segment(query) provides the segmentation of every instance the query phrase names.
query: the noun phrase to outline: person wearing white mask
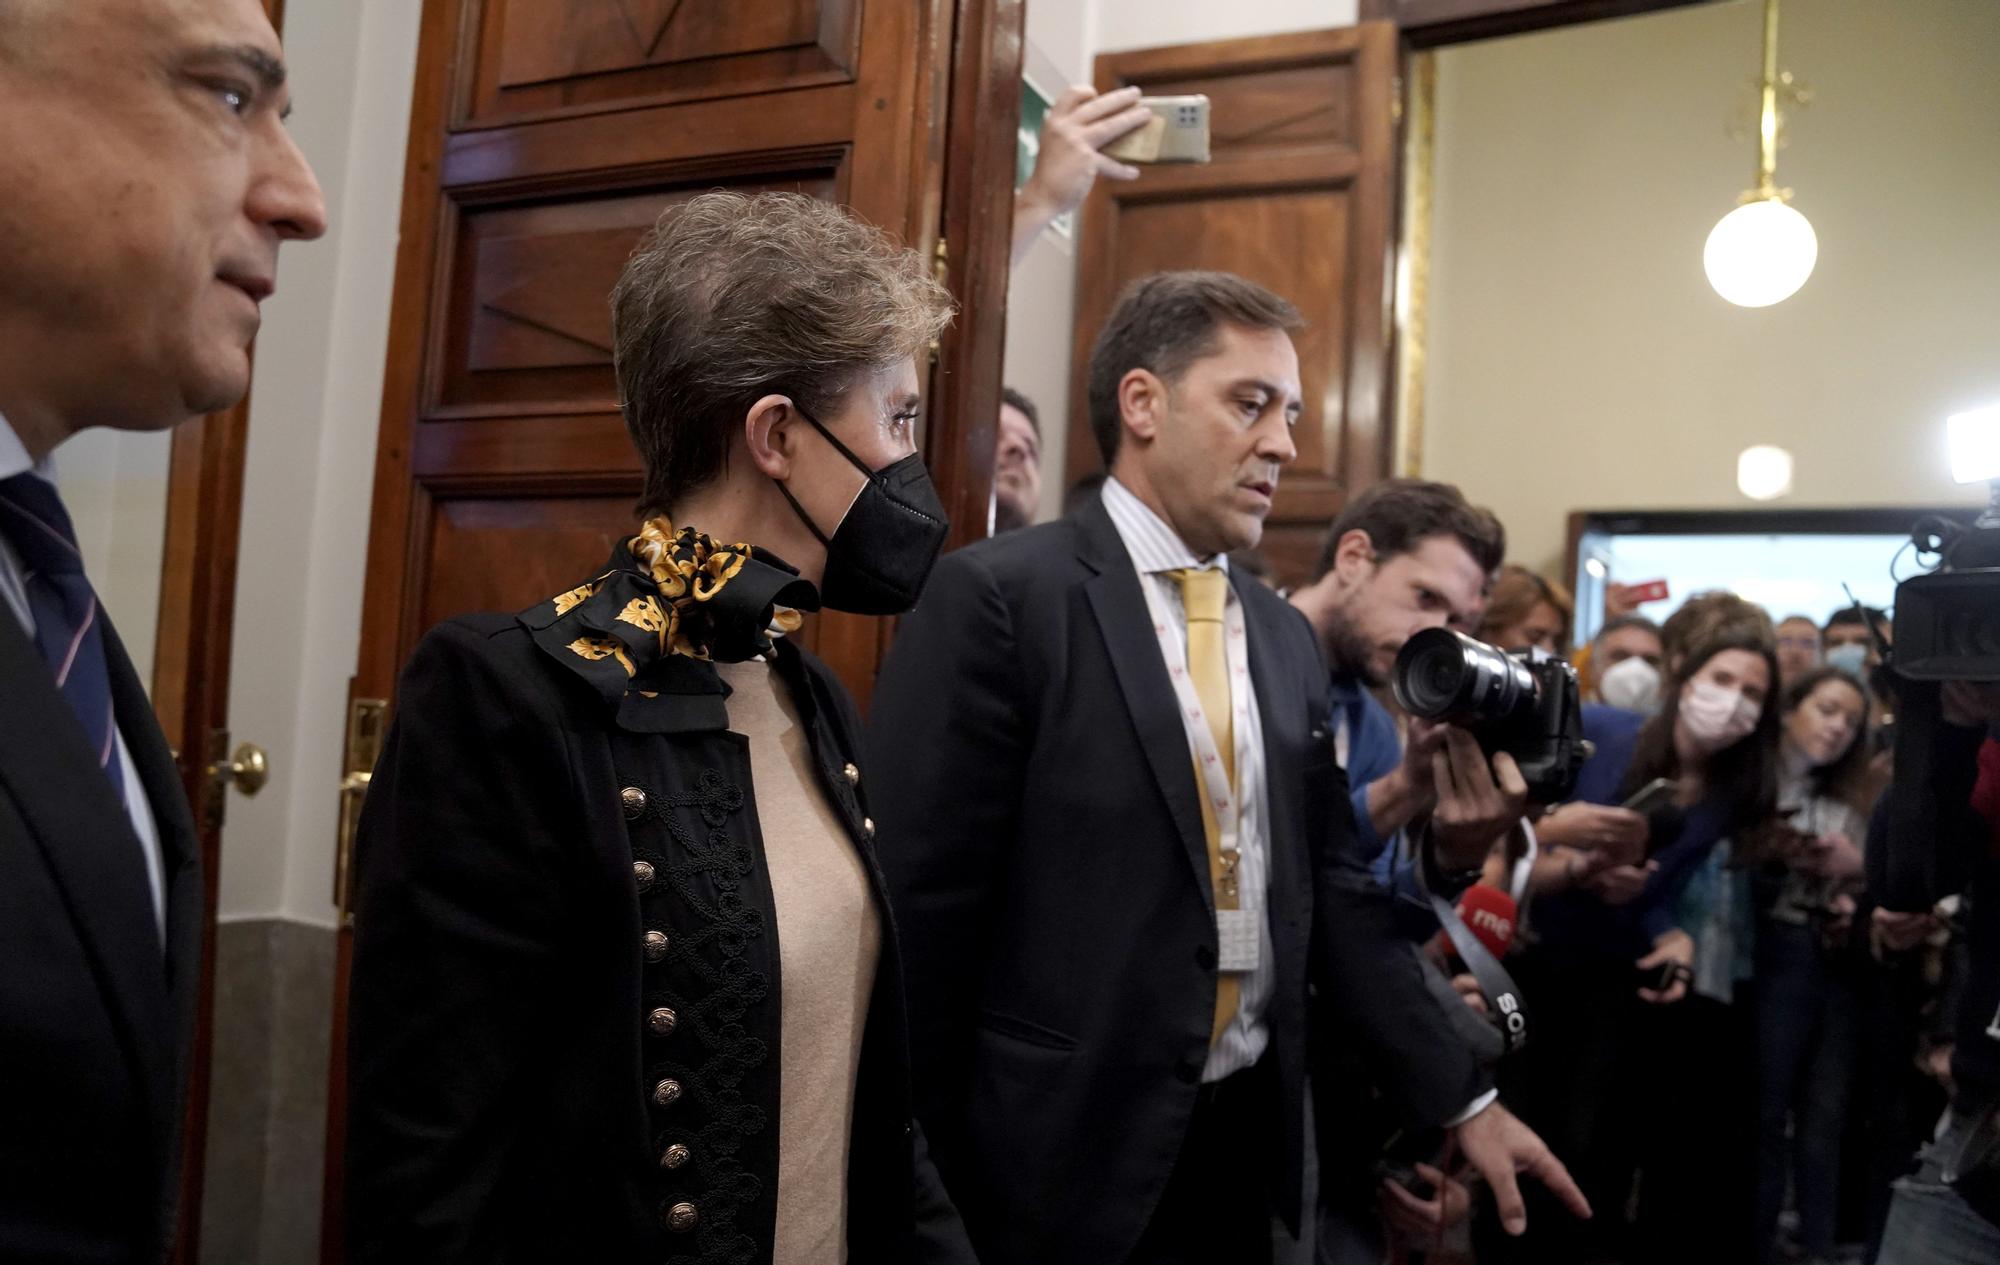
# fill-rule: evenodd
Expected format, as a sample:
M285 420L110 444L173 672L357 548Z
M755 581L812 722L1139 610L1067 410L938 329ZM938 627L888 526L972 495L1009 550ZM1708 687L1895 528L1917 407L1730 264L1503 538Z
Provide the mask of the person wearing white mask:
M1590 646L1589 662L1594 685L1594 701L1623 710L1650 716L1659 706L1660 674L1664 651L1659 625L1642 616L1627 614L1607 620Z
M1597 745L1574 793L1581 805L1619 806L1662 777L1673 782L1671 801L1646 814L1644 858L1612 864L1608 849L1547 848L1531 882L1531 948L1510 963L1532 1008L1535 1037L1520 1063L1522 1115L1564 1154L1600 1216L1579 1234L1552 1224L1517 1260L1553 1265L1611 1256L1638 1264L1729 1257L1749 1241L1753 1210L1756 1076L1746 1061L1748 1017L1725 1005L1686 1003L1696 964L1696 939L1680 906L1689 886L1732 837L1765 823L1775 810L1779 735L1774 631L1766 613L1729 593L1694 597L1662 630L1667 656L1660 709L1650 718L1604 706L1586 708L1585 734ZM1635 1230L1604 1210L1624 1208L1636 1168L1643 1171ZM1564 807L1539 829L1543 838L1574 807ZM1723 1028L1739 1021L1747 1030L1741 1040ZM1737 954L1718 945L1732 975Z

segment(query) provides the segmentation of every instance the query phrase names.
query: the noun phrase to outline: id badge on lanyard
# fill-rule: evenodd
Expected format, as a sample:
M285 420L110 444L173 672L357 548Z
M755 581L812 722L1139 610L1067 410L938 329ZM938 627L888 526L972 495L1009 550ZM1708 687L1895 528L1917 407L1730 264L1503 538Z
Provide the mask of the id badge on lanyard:
M1185 643L1176 639L1155 584L1141 584L1163 657L1173 685L1200 780L1199 789L1214 813L1224 865L1240 878L1239 858L1240 798L1232 788L1188 669ZM1231 909L1217 899L1218 969L1246 973L1259 968L1264 893L1253 885L1236 882L1238 898ZM1247 650L1241 605L1225 603L1225 644L1231 681L1232 735L1249 732Z

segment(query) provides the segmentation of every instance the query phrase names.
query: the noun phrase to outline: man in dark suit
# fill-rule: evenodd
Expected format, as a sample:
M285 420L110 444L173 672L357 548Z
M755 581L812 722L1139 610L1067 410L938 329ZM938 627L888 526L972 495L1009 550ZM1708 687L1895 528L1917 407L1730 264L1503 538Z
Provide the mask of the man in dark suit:
M193 824L175 765L139 677L97 601L52 476L51 451L86 426L159 430L242 399L261 299L271 292L279 242L323 232L324 205L310 171L280 123L286 104L279 43L257 0L0 0L0 650L0 1078L10 1089L0 1120L0 1259L11 1264L160 1261L173 1238L188 1049L199 982L203 898Z
M1325 670L1307 622L1263 585L1228 571L1224 554L1257 543L1300 407L1294 308L1268 291L1225 273L1166 273L1140 280L1121 299L1092 352L1090 418L1112 473L1101 495L1063 521L994 538L945 557L893 646L874 697L871 725L882 861L905 934L919 1112L941 1174L986 1265L1267 1261L1275 1214L1298 1233L1308 984L1317 985L1418 1124L1456 1126L1461 1151L1493 1181L1504 1210L1519 1221L1515 1171L1529 1171L1583 1207L1559 1161L1494 1099L1366 868L1327 728ZM1481 856L1430 857L1430 881L1447 885ZM1502 825L1520 805L1498 792L1482 808Z

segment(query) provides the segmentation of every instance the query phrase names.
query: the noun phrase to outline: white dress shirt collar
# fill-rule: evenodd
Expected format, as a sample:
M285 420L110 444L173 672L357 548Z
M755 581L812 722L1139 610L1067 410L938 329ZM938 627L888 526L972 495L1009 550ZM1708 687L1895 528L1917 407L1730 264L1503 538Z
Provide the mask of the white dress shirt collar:
M1228 571L1227 554L1217 554L1198 559L1170 525L1115 477L1108 477L1101 488L1102 502L1140 574L1155 574L1167 571L1213 567Z

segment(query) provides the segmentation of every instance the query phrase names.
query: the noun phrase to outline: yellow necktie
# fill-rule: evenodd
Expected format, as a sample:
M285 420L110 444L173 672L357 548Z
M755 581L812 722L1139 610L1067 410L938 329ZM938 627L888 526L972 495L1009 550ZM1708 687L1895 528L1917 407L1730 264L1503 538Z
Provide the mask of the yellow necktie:
M1172 573L1181 588L1187 623L1187 670L1233 794L1235 784L1234 769L1233 713L1225 638L1226 573L1219 569L1182 569ZM1195 770L1213 891L1218 909L1240 909L1237 850L1222 850L1219 823L1198 763ZM1218 972L1211 1045L1237 1013L1240 1000L1240 978L1236 972Z

